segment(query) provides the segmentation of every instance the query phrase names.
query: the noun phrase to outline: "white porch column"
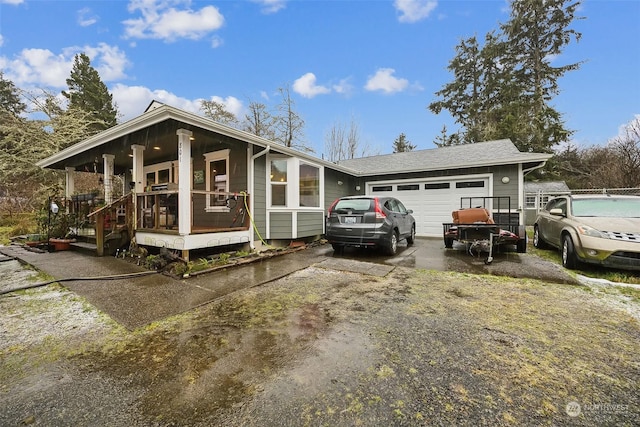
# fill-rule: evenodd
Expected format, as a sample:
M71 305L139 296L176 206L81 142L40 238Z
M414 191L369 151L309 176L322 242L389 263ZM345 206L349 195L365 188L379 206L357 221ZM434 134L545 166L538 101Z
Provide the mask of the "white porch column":
M75 168L73 167L65 167L66 175L65 197L67 201L70 201L75 190L75 184L74 180L75 174L74 176ZM66 204L66 210L68 214L70 210L70 202Z
M144 153L145 147L141 145L132 145L131 148L133 152L133 162L132 177L132 181L135 182L134 191L136 193L140 193L144 192Z
M105 200L105 204L108 205L112 203L113 199L113 183L114 167L114 163L115 155L111 154L103 154L103 167L104 171L103 176L104 182Z
M185 129L178 129L176 133L178 137L178 159L179 165L178 188L178 213L179 225L178 229L180 235L188 235L191 230L192 213L191 210L191 140L192 132Z
M74 167L65 167L66 175L66 186L65 195L66 199L71 199L72 196L75 191L74 175L75 169Z

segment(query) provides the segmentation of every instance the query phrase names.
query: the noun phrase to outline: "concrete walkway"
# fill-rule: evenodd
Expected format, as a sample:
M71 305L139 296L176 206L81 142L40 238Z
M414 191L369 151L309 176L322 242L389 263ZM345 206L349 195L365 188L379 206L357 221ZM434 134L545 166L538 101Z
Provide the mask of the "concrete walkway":
M226 269L182 280L178 280L162 274L157 274L108 280L107 276L132 274L148 271L144 268L124 260L111 257L98 257L74 251L46 252L39 253L28 251L19 245L0 247L0 253L5 256L15 258L58 280L69 278L97 278L92 280L64 281L64 286L83 297L90 303L127 328L132 330L161 319L184 312L233 292L262 284L276 279L324 260L326 252L332 249L322 246L294 252L245 265Z
M159 274L110 280L103 279L63 282L64 286L80 295L96 307L127 328L132 330L161 319L184 312L236 291L263 284L313 265L320 268L382 276L387 275L394 267L402 267L517 277L526 277L560 283L578 283L562 267L537 257L508 252L496 254L496 261L491 265L485 265L482 258L470 256L465 250L444 249L442 239L417 239L415 245L408 246L403 241L396 256L388 257L376 251L364 251L349 248L344 254L335 255L330 245L315 246L280 256L271 257L252 263L228 268L182 280ZM33 253L20 246L13 245L5 247L0 246L0 254L18 259L59 280L76 277L97 277L147 272L144 268L123 260L110 257L98 257L81 252L71 251Z

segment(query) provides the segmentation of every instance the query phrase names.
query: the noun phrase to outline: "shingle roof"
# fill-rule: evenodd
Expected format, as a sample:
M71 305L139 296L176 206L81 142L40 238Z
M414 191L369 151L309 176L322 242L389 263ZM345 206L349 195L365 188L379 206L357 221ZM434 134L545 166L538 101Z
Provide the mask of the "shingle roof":
M525 182L524 185L525 192L531 193L540 191L545 193L562 192L569 192L570 190L566 183L563 181L554 181L536 182L530 181L532 182Z
M538 153L521 153L509 139L504 139L477 143L398 153L339 161L339 165L352 169L361 173L372 174L387 174L404 172L450 169L507 164L513 164L545 161L550 158L552 154Z

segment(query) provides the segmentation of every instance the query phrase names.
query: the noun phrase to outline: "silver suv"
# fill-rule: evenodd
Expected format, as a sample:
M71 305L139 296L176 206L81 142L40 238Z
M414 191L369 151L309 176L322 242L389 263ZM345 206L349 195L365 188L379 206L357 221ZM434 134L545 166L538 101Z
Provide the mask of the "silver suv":
M413 244L416 232L415 221L412 210L407 210L403 204L398 199L390 197L362 196L350 196L337 199L327 211L325 236L335 251L340 252L345 246L364 247L383 247L388 255L394 255L397 251L397 245L400 240L405 239L409 245Z

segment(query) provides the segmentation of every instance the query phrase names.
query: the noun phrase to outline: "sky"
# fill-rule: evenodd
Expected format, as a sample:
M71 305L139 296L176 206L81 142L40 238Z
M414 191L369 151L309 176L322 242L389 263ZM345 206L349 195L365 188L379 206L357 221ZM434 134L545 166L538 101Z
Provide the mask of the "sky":
M304 140L318 158L323 156L327 132L337 126L357 125L362 146L368 147L367 154L390 154L393 142L402 132L417 149L435 148L433 142L445 124L449 132L459 129L447 112L435 115L426 107L437 98L435 93L454 78L447 69L459 41L475 35L480 39L510 18L507 0L256 0L230 1L150 0L0 0L0 71L20 89L65 91L75 55L84 51L112 94L122 122L140 115L153 99L198 114L201 100L215 100L242 119L250 102L260 102L273 109L281 100L278 89L288 85L296 113L305 121ZM603 145L619 134L621 127L640 115L640 0L584 0L572 28L583 34L579 42L573 42L553 61L554 67L583 61L580 70L567 73L559 82L561 92L550 104L561 112L568 128L574 130L573 142L580 146Z

